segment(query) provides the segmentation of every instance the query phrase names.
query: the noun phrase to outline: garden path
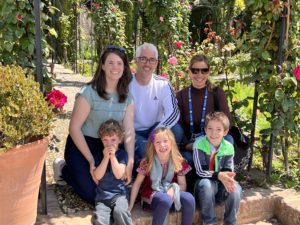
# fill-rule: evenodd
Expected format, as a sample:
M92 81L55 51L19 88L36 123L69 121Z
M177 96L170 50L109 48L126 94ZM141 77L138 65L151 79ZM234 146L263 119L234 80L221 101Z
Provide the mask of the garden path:
M75 74L70 70L65 68L61 65L56 64L54 69L55 79L53 87L63 92L68 97L68 101L64 107L64 113L56 116L53 129L53 133L55 138L50 145L46 160L47 193L47 203L48 215L41 215L39 212L35 225L89 225L92 212L92 207L79 199L69 186L57 186L53 180L53 173L52 164L54 159L58 157L64 158L63 157L65 143L68 132L69 119L71 115L75 97L75 94L79 91L80 87L91 79L91 77L84 77L79 74ZM262 221L255 223L248 223L248 225L280 225L275 218L274 220ZM134 213L135 220L140 224L139 219L145 217L150 217L137 209ZM261 190L250 190L251 196L258 195L264 195L261 193L266 192L269 196L274 190L269 190L265 191ZM296 210L300 211L299 207L300 203L300 198L297 197L296 201L293 201L293 208L297 208ZM145 222L143 224L147 224L150 222ZM261 204L259 201L257 205Z
M63 158L64 151L70 118L72 111L76 94L85 83L91 80L91 77L86 77L79 74L75 74L72 70L65 68L63 65L55 64L53 77L55 77L53 83L53 88L62 91L67 97L67 103L65 104L63 113L56 115L53 127L53 131L54 138L50 144L49 147L46 158L46 168L47 190L47 201L48 215L46 216L38 214L36 225L46 225L75 224L82 225L89 224L90 219L86 219L91 213L90 206L79 199L72 191L70 187L66 186L62 186L60 187L56 185L53 179L53 170L52 166L53 162L56 158ZM69 213L73 213L79 211L74 218L71 219L62 212ZM71 198L69 199L64 199L62 195L63 192L67 193L71 191L70 195L65 195ZM74 205L74 208L68 208L67 205Z
M75 74L72 70L66 68L62 65L58 64L55 64L54 69L54 76L55 78L53 82L53 88L62 91L67 97L67 102L63 108L63 113L56 115L55 120L53 126L53 133L55 138L50 146L51 149L49 149L46 161L47 169L47 180L48 184L53 184L53 176L52 163L55 158L59 157L63 158L64 149L66 141L66 138L68 134L68 128L71 115L73 108L76 93L77 93L84 84L91 80L91 77L83 76L79 74Z

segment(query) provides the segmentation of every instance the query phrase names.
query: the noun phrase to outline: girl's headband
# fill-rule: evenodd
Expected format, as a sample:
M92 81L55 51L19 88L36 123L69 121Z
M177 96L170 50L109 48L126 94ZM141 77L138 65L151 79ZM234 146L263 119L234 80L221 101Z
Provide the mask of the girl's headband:
M154 130L152 130L149 136L150 141L153 142L154 142Z

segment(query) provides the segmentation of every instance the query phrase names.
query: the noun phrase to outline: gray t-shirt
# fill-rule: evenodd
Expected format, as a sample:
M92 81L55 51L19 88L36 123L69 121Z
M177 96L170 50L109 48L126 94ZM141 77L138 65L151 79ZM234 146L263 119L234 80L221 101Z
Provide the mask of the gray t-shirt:
M88 136L95 138L99 138L97 134L99 128L102 123L109 119L114 119L118 121L122 124L128 104L129 106L133 101L132 97L129 93L125 102L121 103L118 102L119 98L117 93L109 94L109 100L105 100L98 95L97 91L92 88L91 85L86 85L81 88L80 92L76 95L76 99L80 94L85 98L91 107L91 110L87 118L82 127L83 135Z

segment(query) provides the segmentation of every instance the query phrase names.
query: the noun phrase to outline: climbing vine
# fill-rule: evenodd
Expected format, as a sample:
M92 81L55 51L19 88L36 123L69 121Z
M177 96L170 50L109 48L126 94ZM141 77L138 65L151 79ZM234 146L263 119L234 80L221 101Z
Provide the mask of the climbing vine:
M128 46L126 39L125 30L126 20L125 18L126 14L120 10L119 4L117 4L117 1L107 0L95 0L92 4L90 13L94 26L94 38L96 42L97 46L98 54L105 46L109 44L113 44L125 47L126 49Z
M240 50L250 53L250 60L243 65L250 75L247 79L253 82L258 81L257 89L259 96L258 102L260 112L269 123L269 127L261 130L261 138L265 139L271 135L278 137L277 142L282 138L286 140L286 144L282 146L283 153L286 154L285 159L287 161L287 148L291 141L299 139L300 125L300 86L293 73L294 68L300 64L299 18L299 1L282 1L276 0L270 1L264 0L260 1L254 0L246 1L247 10L251 11L252 15L252 21L250 31L244 34L242 39L237 43ZM283 16L286 21L286 28L283 32L284 36L283 47L283 61L282 65L278 65L278 55L282 22ZM261 140L265 145L269 142L265 140Z
M35 20L33 10L33 1L25 0L7 0L1 2L0 7L0 63L5 65L15 63L24 67L35 68L34 60L35 61L34 51L35 49ZM50 48L46 40L46 36L56 35L55 30L45 23L50 19L48 14L44 12L51 12L51 5L49 0L43 0L41 3L41 23L43 32L42 41L43 57L48 57L50 50Z

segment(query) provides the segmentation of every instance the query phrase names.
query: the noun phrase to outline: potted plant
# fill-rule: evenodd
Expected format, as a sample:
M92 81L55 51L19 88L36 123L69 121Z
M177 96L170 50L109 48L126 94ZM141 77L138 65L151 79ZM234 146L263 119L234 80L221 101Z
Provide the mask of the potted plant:
M52 106L48 104L40 89L39 84L35 81L33 76L20 67L16 66L0 66L0 188L0 224L12 225L31 225L35 223L37 212L38 195L41 175L49 140L49 134L53 117Z

